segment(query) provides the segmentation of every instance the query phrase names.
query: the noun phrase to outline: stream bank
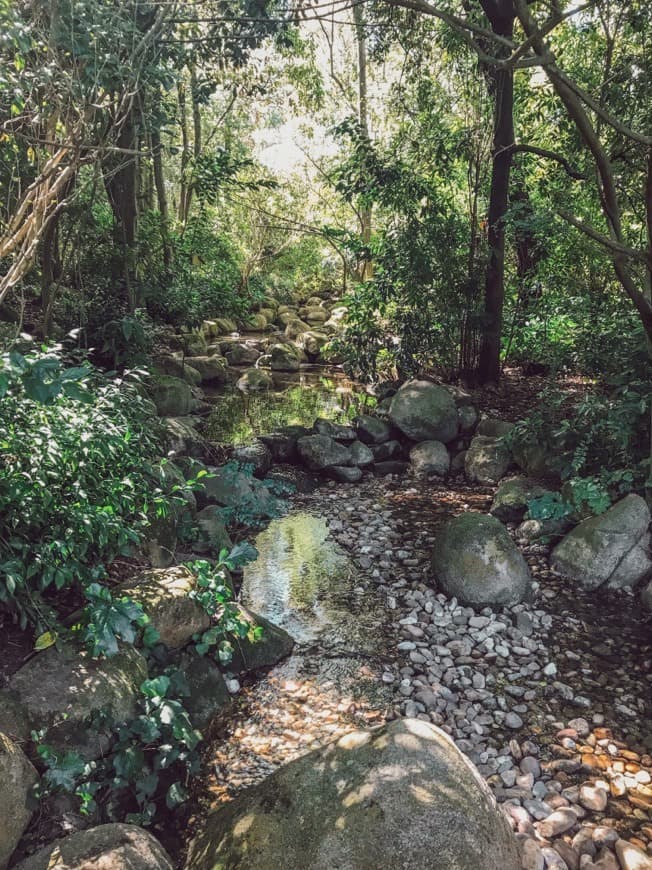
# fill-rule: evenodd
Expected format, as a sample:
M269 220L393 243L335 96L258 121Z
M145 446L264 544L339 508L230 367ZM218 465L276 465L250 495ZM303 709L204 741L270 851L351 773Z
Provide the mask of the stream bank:
M261 613L280 616L299 641L291 657L271 670L258 684L245 687L234 711L204 755L207 778L198 794L193 829L209 809L256 783L287 762L351 730L408 715L428 720L445 729L478 767L519 834L530 839L549 867L579 867L582 854L609 862L615 840L626 838L648 852L652 841L648 789L652 772L650 718L651 657L649 628L630 590L598 595L575 590L548 570L548 545L532 544L524 552L534 579L534 601L509 608L475 611L434 592L429 559L437 527L452 515L471 509L487 511L495 488L468 485L461 474L442 481L366 475L360 485L326 484L312 493L294 495L289 516L273 522L258 538L262 566L288 578L263 590L259 574L243 584L243 596L252 595ZM354 576L326 602L332 621L323 613L325 584L315 565L328 566L331 558L347 560ZM334 631L338 610L356 627L355 638ZM296 545L289 554L284 539L294 525ZM307 528L318 528L316 549ZM330 534L323 539L324 521Z

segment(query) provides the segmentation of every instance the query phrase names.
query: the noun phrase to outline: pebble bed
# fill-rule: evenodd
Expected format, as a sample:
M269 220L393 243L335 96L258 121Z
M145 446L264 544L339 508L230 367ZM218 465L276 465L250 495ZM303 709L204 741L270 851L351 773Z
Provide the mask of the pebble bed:
M357 569L353 596L379 603L378 634L363 650L344 650L319 643L299 650L254 686L244 688L236 712L207 750L207 769L215 771L201 800L212 805L255 783L282 764L352 729L401 716L424 718L447 731L485 777L523 844L523 869L652 870L652 738L650 708L652 689L652 650L650 632L631 592L625 590L598 598L550 575L547 545L521 545L533 577L533 600L510 608L475 610L437 593L428 567L438 523L467 509L487 511L493 490L468 486L461 477L445 483L366 476L360 485L330 485L293 498L293 506L325 517L334 540L349 553Z

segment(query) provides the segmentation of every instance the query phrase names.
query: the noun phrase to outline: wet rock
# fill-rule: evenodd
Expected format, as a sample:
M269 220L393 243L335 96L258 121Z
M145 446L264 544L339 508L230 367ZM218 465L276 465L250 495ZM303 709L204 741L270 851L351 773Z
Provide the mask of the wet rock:
M392 399L389 414L391 421L409 438L415 441L437 440L446 443L454 439L458 431L457 409L451 393L445 388L427 381L412 380L403 385Z
M195 577L185 566L175 566L165 569L156 569L143 572L120 586L120 592L140 604L150 619L152 626L159 632L160 642L170 649L175 649L183 646L191 640L193 634L207 630L210 624L209 617L200 605L188 596L196 587Z
M587 589L594 589L604 586L615 588L634 585L652 572L652 560L649 555L650 536L648 529L650 522L650 511L644 499L631 493L603 514L583 521L558 544L551 555L551 567L558 573Z
M450 467L450 457L446 447L441 441L424 441L412 448L410 452L410 461L415 474L420 475L427 475L432 474L444 477L448 474Z
M244 373L237 381L236 385L239 390L243 392L259 392L268 390L273 387L273 382L271 376L260 368L249 368ZM259 366L261 364L262 356L258 361ZM269 361L271 366L271 355Z
M296 492L301 494L310 493L319 487L319 481L316 476L299 467L287 465L274 467L267 475L266 480L278 483L290 492Z
M464 464L465 474L470 481L488 485L496 484L505 474L511 463L511 455L509 449L498 439L481 436L476 434L466 452Z
M297 439L297 450L301 459L310 470L317 471L334 466L343 466L350 465L350 454L348 448L337 442L327 435L312 435Z
M4 734L0 734L0 868L6 867L9 860L31 818L37 802L30 799L31 791L38 781L38 774L20 747Z
M291 344L285 343L272 346L270 366L273 371L295 372L299 370L301 361L301 357L298 348Z
M286 765L259 784L210 814L199 834L192 843L186 867L195 870L209 870L216 866L235 867L246 861L260 867L282 867L286 870L325 870L337 866L342 870L355 870L362 867L429 867L433 870L517 870L521 867L517 844L504 817L497 812L492 797L475 770L444 732L418 720L399 720L377 731L356 732Z
M224 355L230 366L252 366L261 355L260 349L254 346L240 343L229 343L224 352Z
M463 603L478 606L515 604L521 601L530 587L530 572L522 555L512 541L503 525L493 517L469 511L447 522L436 537L432 559L432 568L439 587L447 594L456 596Z
M188 357L188 364L194 369L199 372L201 383L222 384L226 383L228 376L226 359L218 355Z
M99 757L107 748L107 738L86 731L86 723L92 713L105 710L118 722L128 721L136 713L136 701L141 683L147 678L147 662L134 647L126 647L110 658L94 659L84 652L77 652L66 645L59 649L52 647L40 653L26 663L12 676L7 688L10 695L21 705L32 728L45 730L43 741L57 749L78 751L87 761Z
M55 841L18 864L14 870L67 870L152 870L173 870L173 865L168 855L158 841L147 831L134 825L120 824L106 824L75 833Z
M203 488L196 491L198 506L203 507L209 504L217 504L223 507L237 507L252 498L253 492L252 482L249 477L237 469L236 464L218 467L209 467L210 476L202 478Z
M253 472L256 477L264 477L271 467L273 460L271 451L267 445L261 440L256 440L252 444L243 446L235 447L232 455L233 459L242 465L253 466Z
M489 512L503 522L521 522L528 508L528 504L532 499L541 497L547 492L544 488L524 477L514 477L501 481L496 492Z
M310 330L310 331L299 334L296 339L297 346L301 348L311 361L316 361L319 357L324 346L328 343L329 339L327 335Z
M379 418L368 415L360 415L355 422L355 426L360 440L365 443L378 445L390 440L391 436L391 426Z

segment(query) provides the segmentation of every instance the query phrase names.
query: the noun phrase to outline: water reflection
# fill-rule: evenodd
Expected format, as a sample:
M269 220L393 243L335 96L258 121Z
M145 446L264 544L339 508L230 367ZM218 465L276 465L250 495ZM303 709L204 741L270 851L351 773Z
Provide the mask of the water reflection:
M364 392L363 388L349 380L341 372L306 369L295 374L273 373L274 388L265 392L244 394L233 384L206 396L216 406L207 420L205 432L210 440L238 444L250 442L255 436L286 425L298 425L311 426L317 417L340 421L348 420L375 404L375 400Z
M351 590L351 567L348 557L332 540L327 540L328 528L323 518L300 512L273 521L267 529L258 535L255 543L260 555L256 562L246 568L242 590L243 601L254 610L287 630L299 641L314 638L329 620L327 611L342 594Z

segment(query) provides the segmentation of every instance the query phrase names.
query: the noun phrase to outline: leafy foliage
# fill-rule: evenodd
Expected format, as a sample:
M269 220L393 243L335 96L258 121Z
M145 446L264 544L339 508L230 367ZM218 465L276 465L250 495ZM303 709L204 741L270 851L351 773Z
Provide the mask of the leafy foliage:
M78 590L100 581L105 572L105 564L121 553L125 554L138 544L151 516L167 512L170 497L161 490L153 465L160 452L157 426L142 392L140 375L126 372L122 378L106 379L88 366L67 368L60 348L46 351L13 352L1 358L0 376L5 394L0 405L0 444L2 467L0 478L0 507L5 532L0 540L0 606L15 613L24 627L29 623L41 631L51 620L65 590Z

